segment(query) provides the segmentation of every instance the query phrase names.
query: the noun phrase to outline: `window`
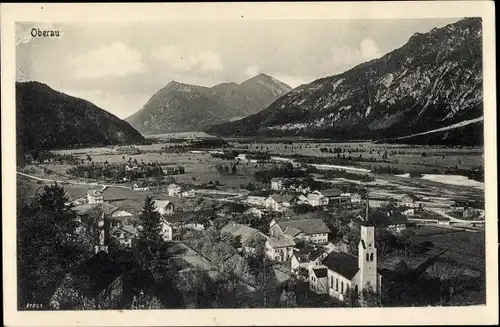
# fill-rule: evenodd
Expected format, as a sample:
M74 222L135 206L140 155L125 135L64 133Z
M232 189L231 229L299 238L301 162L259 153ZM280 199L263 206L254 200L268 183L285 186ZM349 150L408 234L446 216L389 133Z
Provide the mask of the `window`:
M372 252L370 255L370 261L373 261L374 257L374 255Z
M339 282L338 284L339 281L337 277L336 280L336 287L335 288L337 292L339 288L339 284L338 286Z
M366 261L369 261L369 255L367 252L366 257Z
M333 276L331 276L330 279L330 287L333 288Z
M344 291L344 284L342 280L341 285L341 292L343 295Z

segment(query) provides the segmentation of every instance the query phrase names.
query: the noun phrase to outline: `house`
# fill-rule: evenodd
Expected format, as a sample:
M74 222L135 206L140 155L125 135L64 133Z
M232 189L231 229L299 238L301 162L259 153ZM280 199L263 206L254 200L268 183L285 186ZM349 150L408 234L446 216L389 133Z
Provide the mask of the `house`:
M321 193L322 192L316 191L312 191L314 192L308 194L307 197L307 199L308 203L312 206L324 206L328 205L329 201L330 200Z
M273 194L269 196L264 200L264 206L275 211L281 212L288 208L290 208L295 197L291 195L281 194Z
M265 249L265 253L268 258L275 261L280 262L284 262L288 261L292 258L293 254L293 250L296 243L294 241L292 237L285 235L278 236L280 237L274 236L266 237Z
M244 215L248 215L256 217L260 219L264 214L265 213L261 210L257 208L253 207L250 208L243 212Z
M324 197L328 199L328 203L330 204L339 203L341 202L341 194L343 193L340 189L336 188L332 188L324 190L321 192Z
M131 248L135 239L137 238L138 234L138 233L137 229L130 225L125 225L118 227L112 232L112 236L118 241L118 243L128 248Z
M167 191L168 195L171 196L179 196L179 195L181 191L181 187L178 185L173 183L169 185L168 184Z
M241 242L243 252L248 253L254 253L256 249L256 245L259 241L266 242L268 237L259 231L255 229L238 223L230 222L225 226L221 229L221 233L228 233Z
M411 194L407 194L403 196L402 196L399 201L399 205L404 207L413 208L418 208L419 206L418 201L417 203L418 198L415 195Z
M268 198L268 196L272 194L274 192L271 190L257 190L250 192L247 199L247 203L254 205L258 205L260 206L264 205L264 201Z
M166 219L162 218L161 221L161 228L162 226L161 233L162 237L164 241L172 241L173 237L173 231L172 227Z
M155 204L157 208L157 210L162 216L167 215L171 215L174 213L175 209L175 207L173 203L169 200L161 200L155 199Z
M398 209L403 215L408 216L414 216L415 214L415 209L412 207L399 207Z
M303 219L297 220L283 219L273 219L270 223L270 236L278 236L285 234L294 238L294 239L301 240L318 244L324 244L328 243L328 234L331 232L322 219Z
M326 294L328 291L328 269L324 267L316 267L318 268L314 268L309 271L309 281L310 289L314 292L318 294Z
M308 270L312 269L312 268L320 265L322 260L326 257L327 254L323 248L314 246L306 245L294 254L291 260L291 270L297 272L300 267L304 268Z
M87 193L87 199L89 204L101 203L104 201L103 198L103 192L100 190L89 190Z
M274 190L282 190L283 188L283 180L279 178L272 178L271 181L271 189Z
M329 295L340 300L344 301L352 289L357 294L362 294L364 289L369 289L377 294L381 294L381 287L382 277L377 268L377 255L375 239L375 225L369 220L363 222L360 226L361 231L360 240L358 247L358 258L347 253L331 251L321 264L327 268L327 286ZM314 287L310 288L314 291Z
M187 189L181 192L181 197L188 198L194 198L195 196L195 190L193 189Z
M343 202L349 202L352 204L357 204L361 203L362 200L361 195L360 195L356 193L342 193L340 196L340 201Z
M128 211L121 209L114 205L107 202L103 202L101 203L88 203L72 207L72 211L75 212L78 217L82 217L87 216L94 210L95 210L105 216L110 221L112 226L124 225L128 221L135 220L136 216Z
M232 217L235 215L237 215L245 213L249 208L247 205L239 203L233 202L223 202L219 207L215 209L217 217Z
M400 232L406 229L407 221L407 217L399 211L391 210L385 213L381 211L378 211L372 214L369 218L372 222L376 228L385 228L391 231L396 232Z
M291 184L289 188L290 190L304 194L311 192L311 188L309 186L302 184Z
M190 229L197 230L202 231L200 230L205 230L205 225L200 223L191 222L191 223L182 224L182 227Z
M238 161L244 162L248 161L247 156L247 155L243 153L244 154L238 154L238 156L234 159Z

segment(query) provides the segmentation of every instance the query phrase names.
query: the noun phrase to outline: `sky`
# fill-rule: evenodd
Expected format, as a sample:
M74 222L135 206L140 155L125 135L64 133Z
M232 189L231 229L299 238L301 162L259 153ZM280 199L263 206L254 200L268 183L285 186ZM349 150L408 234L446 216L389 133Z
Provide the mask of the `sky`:
M338 74L363 62L377 58L404 45L415 32L423 33L459 20L460 18L445 19L305 20L182 21L159 23L96 23L74 24L20 23L16 25L16 81L38 81L46 84L58 91L85 99L123 119L140 110L149 98L172 80L189 84L211 86L225 82L240 83L260 73L265 73L293 87L324 77ZM60 36L56 38L31 37L32 28L59 31Z

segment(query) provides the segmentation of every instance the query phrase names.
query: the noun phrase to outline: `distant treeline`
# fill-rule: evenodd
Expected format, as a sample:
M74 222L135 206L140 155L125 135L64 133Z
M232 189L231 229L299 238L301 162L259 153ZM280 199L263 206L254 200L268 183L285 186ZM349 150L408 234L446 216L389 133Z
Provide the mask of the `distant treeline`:
M72 167L67 170L67 174L77 177L95 179L104 179L116 181L120 181L126 178L130 181L140 179L154 177L162 177L164 174L160 165L144 166L140 166L135 169L127 170L125 165L121 164L108 164L110 163L99 164L93 163Z

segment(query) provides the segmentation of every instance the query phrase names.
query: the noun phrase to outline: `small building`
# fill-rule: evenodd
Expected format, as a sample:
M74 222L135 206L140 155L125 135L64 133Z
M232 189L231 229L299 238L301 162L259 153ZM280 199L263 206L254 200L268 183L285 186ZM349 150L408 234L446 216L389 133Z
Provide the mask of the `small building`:
M370 215L369 220L373 223L375 227L379 229L381 228L385 228L391 231L398 233L406 229L407 221L408 221L406 216L400 212L395 210L391 210L385 213L381 211L378 211Z
M438 217L437 222L438 220L438 225L445 225L449 226L450 224L450 219L446 217L442 216L443 217Z
M281 219L273 219L270 223L270 236L279 236L285 234L292 237L297 240L301 240L318 244L324 244L328 243L328 234L331 232L322 219L303 219L299 220Z
M402 196L399 202L399 205L404 207L413 208L418 208L419 206L418 201L417 203L418 198L415 195L411 194L406 194Z
M175 207L173 203L169 200L160 200L156 199L155 202L158 211L162 216L167 215L169 216L170 215L174 214L175 210Z
M262 206L264 205L264 201L268 198L268 196L272 194L274 192L271 190L257 190L250 192L250 193L247 198L247 203L254 205Z
M324 190L321 192L324 197L328 199L328 203L330 204L339 203L341 202L341 194L343 193L340 189L336 188L330 188L325 190Z
M272 178L271 181L271 189L274 190L282 190L283 188L283 180L279 178Z
M138 233L137 229L130 225L122 225L124 226L117 227L112 233L113 237L117 240L119 244L128 248L132 248L134 242L138 235Z
M173 229L169 222L166 219L162 218L161 221L161 228L162 226L161 233L162 237L165 242L170 241L172 241L173 237Z
M362 199L360 194L354 193L343 193L340 195L341 201L342 202L349 202L352 204L357 204L361 203Z
M181 192L181 197L188 198L194 198L196 194L195 195L195 190L191 188L192 189L187 189Z
M259 231L251 227L240 224L234 222L230 222L225 226L221 229L221 233L227 233L231 234L234 238L240 240L242 247L242 251L246 253L254 253L256 249L256 243L259 241L266 242L268 237Z
M279 262L283 262L288 261L292 258L293 254L293 250L296 243L294 242L293 238L286 235L282 235L278 237L274 236L267 237L265 246L266 256L270 259Z
M265 213L261 210L257 208L253 207L250 208L243 212L244 215L248 215L256 217L260 219L264 214Z
M167 194L170 196L179 196L181 191L181 187L178 185L173 183L169 185L168 184L167 190Z
M290 190L304 194L311 192L311 188L307 185L303 184L293 184L289 186L289 188Z
M314 246L307 245L303 247L298 251L296 251L291 259L291 270L297 272L299 268L304 268L308 270L312 269L312 268L320 265L322 260L327 256L326 252L323 248Z
M100 190L89 190L87 193L87 199L89 204L101 203L104 201L103 198L103 192Z
M317 206L324 206L328 205L329 201L330 200L321 193L322 192L316 191L312 191L314 192L308 194L307 196L307 200L310 205L314 207Z
M238 154L236 158L235 159L235 160L243 162L247 162L248 161L247 154L243 153L244 154Z
M274 211L281 212L291 207L292 204L295 197L291 195L279 194L273 194L269 196L264 200L264 205L265 207L273 210Z

